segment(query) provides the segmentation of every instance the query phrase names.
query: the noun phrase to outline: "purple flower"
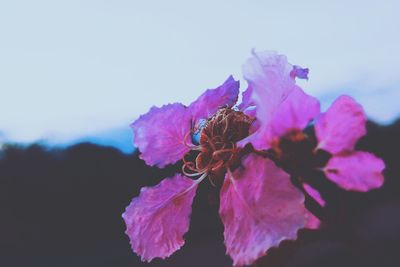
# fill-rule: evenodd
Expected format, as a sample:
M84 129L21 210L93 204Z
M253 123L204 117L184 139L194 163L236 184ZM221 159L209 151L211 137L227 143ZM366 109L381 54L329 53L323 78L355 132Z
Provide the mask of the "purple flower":
M307 177L311 170L323 170L327 178L348 190L365 191L382 186L384 162L368 152L354 151L355 142L365 133L365 116L361 107L350 98L345 96L339 97L328 111L321 114L318 100L306 94L295 82L295 78L307 78L308 70L289 64L285 56L270 52L254 53L243 67L244 76L248 83L240 104L235 106L239 91L239 82L230 77L218 88L208 90L195 101L187 107L179 103L170 104L160 108L154 107L132 124L134 143L140 150L140 156L148 165L162 167L183 160L182 173L166 179L155 187L142 189L140 195L133 199L123 215L133 250L147 262L157 257L167 258L184 244L183 236L188 231L191 206L199 183L206 178L215 186L221 187L219 212L225 229L224 234L226 248L235 266L249 265L268 252L269 248L278 246L282 240L297 238L297 231L302 228L318 228L319 220L304 207L304 194L310 195L322 206L326 204L317 190L306 182L314 177ZM302 131L314 121L317 141ZM194 137L198 137L198 142L194 142Z

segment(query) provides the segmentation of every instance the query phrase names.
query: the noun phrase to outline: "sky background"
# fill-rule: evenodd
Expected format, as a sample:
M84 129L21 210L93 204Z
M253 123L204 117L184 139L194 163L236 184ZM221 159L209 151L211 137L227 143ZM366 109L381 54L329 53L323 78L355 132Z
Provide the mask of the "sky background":
M194 1L77 0L59 1L0 0L0 143L5 141L22 142L45 141L51 143L66 143L84 140L90 140L127 149L131 147L129 124L152 106L175 102L188 104L206 89L218 86L232 73L236 79L242 79L241 66L250 55L251 50L275 50L286 55L291 63L310 68L309 81L301 81L304 90L320 98L325 109L339 94L350 94L363 104L369 117L380 123L390 123L400 115L400 54L398 50L400 46L400 1L264 1L260 0Z

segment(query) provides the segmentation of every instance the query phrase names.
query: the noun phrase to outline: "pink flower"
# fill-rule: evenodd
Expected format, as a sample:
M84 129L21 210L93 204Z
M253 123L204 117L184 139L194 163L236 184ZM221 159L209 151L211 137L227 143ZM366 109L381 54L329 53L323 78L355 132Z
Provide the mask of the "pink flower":
M328 179L334 182L343 189L357 191L366 191L382 186L384 178L382 173L385 167L384 162L371 153L360 151L354 151L354 147L359 138L366 134L366 116L361 106L348 96L340 96L325 113L320 114L320 105L317 99L304 93L299 87L295 86L291 88L285 87L281 92L280 96L274 96L280 101L275 101L267 107L261 105L271 99L270 94L276 94L276 87L282 83L271 82L265 77L271 73L270 66L275 64L264 64L268 60L272 60L265 54L256 54L254 58L250 59L244 67L245 77L252 91L248 98L253 100L257 106L256 117L259 124L257 129L248 137L240 142L241 147L250 142L257 149L266 149L272 153L276 163L282 167L293 176L297 176L305 191L319 203L323 206L325 202L314 188L303 182L313 177L305 177L310 169L322 169ZM317 142L302 131L314 121ZM319 150L327 152L329 160L325 162L319 158ZM298 72L299 67L291 72ZM259 63L255 63L255 58Z
M308 95L296 85L295 78L307 78L308 70L289 64L285 56L269 52L254 54L242 68L249 87L244 93L242 103L235 107L239 91L239 83L231 77L220 87L208 90L189 106L176 103L152 109L133 123L134 143L141 152L140 156L148 165L162 167L183 160L182 173L166 179L155 187L142 189L140 195L133 199L123 215L133 251L140 255L145 262L157 257L167 258L184 244L184 234L188 231L191 206L199 183L206 178L214 185L221 187L219 212L225 229L224 234L226 248L235 266L251 265L272 247L278 246L282 240L295 239L300 228L318 228L319 220L307 210L304 204L304 193L312 197L323 207L325 203L318 191L306 183L311 170L322 170L330 180L347 190L364 191L382 186L384 163L368 152L353 151L355 143L365 132L365 116L360 106L348 97L340 97L327 112L320 114L320 105L317 99ZM314 121L317 141L302 131ZM325 150L325 159L321 161L320 150Z
M369 152L358 151L354 151L354 147L358 139L366 134L366 117L361 106L348 96L340 96L325 113L320 115L315 124L315 129L318 140L318 148L325 150L333 155L324 168L324 172L328 179L329 179L344 189L364 192L382 186L384 179L382 172L385 167L384 162Z

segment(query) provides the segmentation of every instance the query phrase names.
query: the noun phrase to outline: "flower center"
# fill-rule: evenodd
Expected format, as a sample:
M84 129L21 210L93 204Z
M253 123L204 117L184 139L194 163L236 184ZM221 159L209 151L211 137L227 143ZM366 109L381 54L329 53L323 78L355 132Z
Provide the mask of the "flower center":
M184 156L184 163L183 170L185 174L188 170L195 173L208 173L209 180L214 184L220 184L222 181L227 168L239 164L241 155L241 149L236 146L236 142L248 136L250 126L254 119L251 118L242 112L227 108L222 108L212 117L207 121L204 127L201 131L199 145L196 149L198 152L193 161L186 160Z

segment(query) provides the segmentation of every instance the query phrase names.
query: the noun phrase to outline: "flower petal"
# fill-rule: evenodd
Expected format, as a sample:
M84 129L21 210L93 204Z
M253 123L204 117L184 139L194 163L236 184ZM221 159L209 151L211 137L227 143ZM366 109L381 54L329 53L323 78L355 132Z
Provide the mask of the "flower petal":
M181 159L190 149L185 143L185 137L190 132L191 124L190 114L185 106L179 103L166 105L160 108L154 107L147 113L143 115L131 125L134 133L134 145L141 151L140 158L144 160L147 164L152 166L156 165L161 168L169 164L172 164ZM188 143L190 143L190 138L187 138Z
M307 193L310 196L321 206L325 206L326 202L325 201L321 196L319 192L308 184L304 183L303 182L303 187L304 189Z
M292 70L290 74L292 78L296 78L309 80L308 79L309 69L307 68L303 68L299 66L295 65L294 65Z
M268 145L265 141L265 135L266 129L274 114L279 106L296 87L295 80L291 75L293 68L292 64L289 64L285 56L272 52L267 52L257 53L253 52L253 57L249 59L243 67L244 76L252 90L251 100L256 104L257 108L256 116L260 123L259 129L253 134L239 143L240 147L250 142L257 149L267 149Z
M315 126L316 135L319 143L318 148L323 149L333 154L348 150L353 150L358 139L366 134L366 118L362 106L356 102L351 97L343 95L336 99L329 109L317 119Z
M364 192L382 186L384 181L384 177L382 173L385 167L385 165L382 159L378 158L371 153L360 151L356 151L349 154L337 155L331 158L324 169L327 178L334 182L339 186L344 189Z
M191 207L197 187L196 181L187 178L178 174L171 178L164 179L161 183L154 187L148 188L142 188L140 195L136 198L134 198L122 216L125 221L127 227L126 234L129 236L132 249L134 252L141 256L142 261L150 261L157 257L164 258L168 257L180 248L184 243L183 235L189 230L189 217L191 213Z
M250 153L243 161L241 166L232 173L227 173L221 192L220 215L225 228L224 234L227 253L232 257L235 266L249 265L265 254L268 249L278 245L284 239L296 239L298 229L305 227L309 218L308 213L304 206L304 195L292 185L288 174L279 168L270 160Z
M321 221L309 211L307 209L307 222L305 226L305 228L313 230L315 230L319 228L321 224Z
M190 111L192 114L192 118L195 123L201 119L207 119L216 113L217 110L222 107L227 106L232 107L236 102L238 97L239 91L239 81L235 81L231 75L222 85L214 89L208 89L189 106Z
M273 140L279 138L292 130L303 130L320 112L320 105L319 101L315 98L304 93L302 89L296 87L283 103L278 107L278 108L273 117L273 118L268 126L267 138L266 138L269 142L273 142Z
M245 111L247 108L255 105L252 99L253 90L251 86L247 86L249 87L242 93L242 102L238 105L238 109L241 111Z

